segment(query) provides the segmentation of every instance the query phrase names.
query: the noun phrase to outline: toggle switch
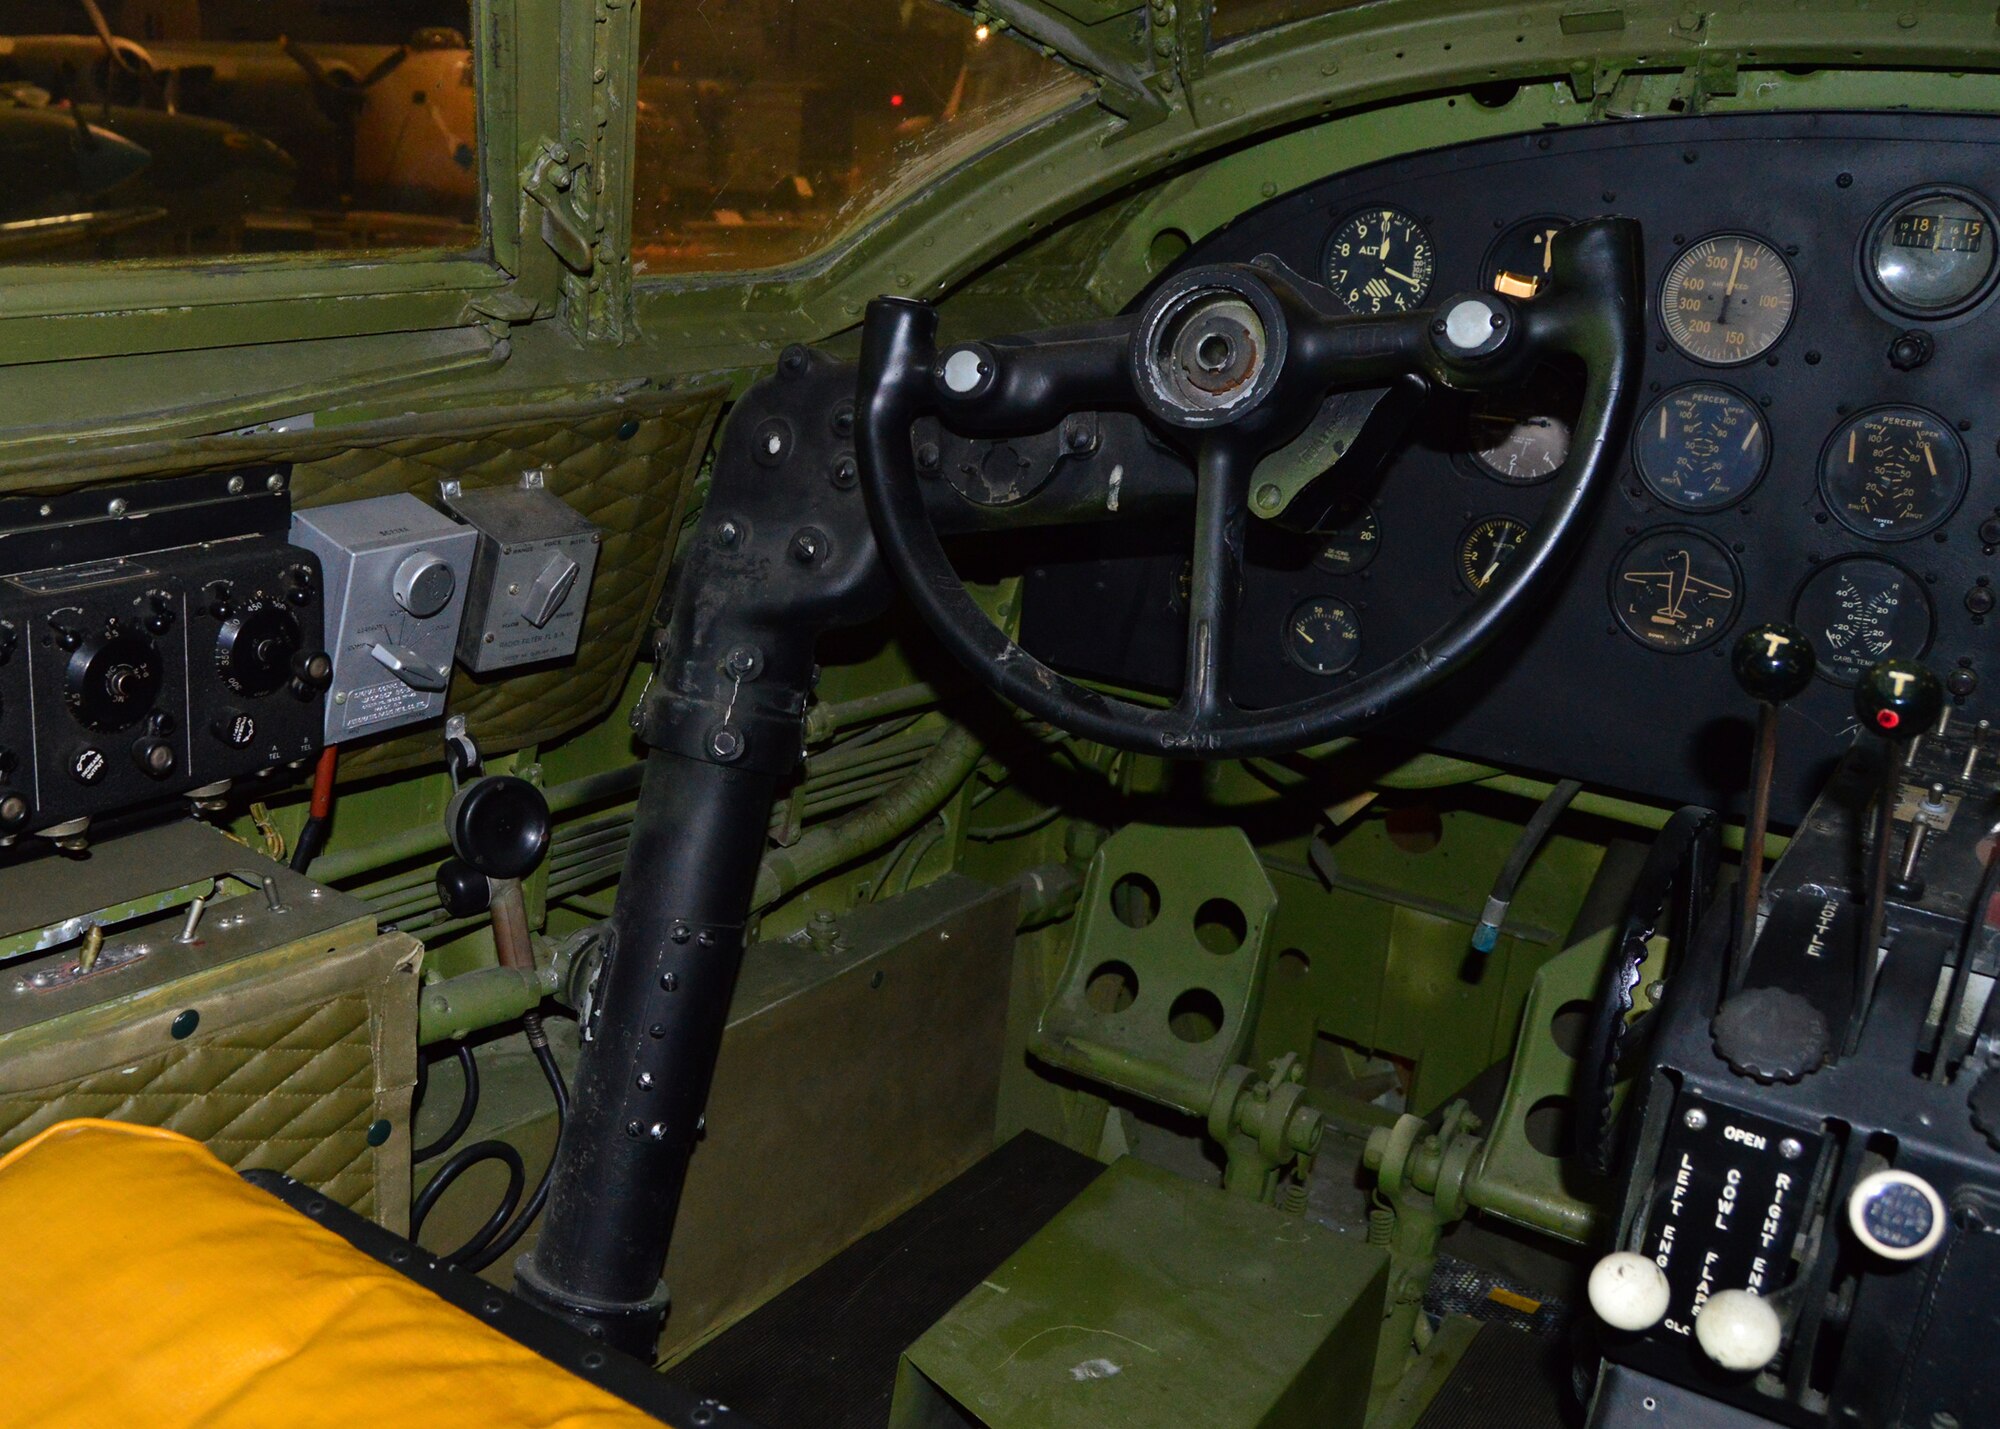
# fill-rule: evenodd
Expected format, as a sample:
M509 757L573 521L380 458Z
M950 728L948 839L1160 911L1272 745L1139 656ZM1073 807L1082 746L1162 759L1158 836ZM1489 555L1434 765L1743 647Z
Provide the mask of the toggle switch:
M445 672L427 664L414 652L403 646L389 646L378 643L370 646L369 655L412 689L425 692L439 692L446 689L447 677Z

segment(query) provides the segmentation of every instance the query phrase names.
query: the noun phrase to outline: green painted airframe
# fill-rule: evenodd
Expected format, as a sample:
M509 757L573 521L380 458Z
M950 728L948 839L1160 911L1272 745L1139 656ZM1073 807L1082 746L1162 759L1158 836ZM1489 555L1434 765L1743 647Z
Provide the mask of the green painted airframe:
M1953 365L1983 362L1989 285L1928 310L1876 262L1874 211L1932 184L1967 255L2000 192L2000 29L1993 6L1945 0L562 0L30 0L0 31L0 497L38 503L208 474L275 471L293 512L407 494L434 508L530 477L598 533L575 653L514 668L444 671L436 718L345 736L317 797L310 758L77 828L19 829L0 850L0 949L21 989L55 977L67 1002L0 1018L0 1150L63 1115L104 1114L189 1128L233 1165L281 1169L402 1235L485 1278L616 1342L751 1422L929 1425L1582 1424L1600 1381L1592 1266L1633 1242L1634 1089L1605 1091L1628 1140L1609 1176L1588 1165L1586 1024L1616 982L1618 1029L1648 1026L1693 933L1620 922L1650 850L1714 787L1726 911L1742 868L1779 856L1852 731L1847 686L1810 687L1842 713L1783 727L1772 829L1745 829L1755 702L1729 682L1725 654L1759 621L1807 622L1809 574L1827 561L1877 559L1924 588L1933 634L1866 650L1929 659L1970 722L1994 679L1985 561L2000 542L1991 406L1927 396ZM953 422L1024 349L986 340L1056 328L1124 335L1205 262L1287 287L1286 331L1347 333L1447 299L1533 315L1581 293L1631 317L1632 388L1612 406L1599 524L1547 561L1678 532L1667 566L1549 577L1601 643L1574 657L1553 757L1547 707L1469 733L1419 709L1247 748L1081 730L1000 684L1017 639L1076 678L1074 709L1120 695L1130 730L1171 713L1188 608L1236 598L1153 543L1091 545L1110 515L1179 489L1182 545L1200 418L1095 387L1019 428ZM1236 502L1251 554L1299 536L1281 508L1432 462L1436 510L1339 507L1271 570L1325 572L1322 604L1274 610L1271 654L1219 660L1274 706L1346 687L1316 639L1360 639L1363 675L1390 659L1399 601L1469 610L1527 532L1566 450L1522 485L1409 410L1373 368L1366 400L1272 439ZM201 966L121 988L125 941L311 896L339 941L404 940L360 969L359 1101L312 1081L314 1145L223 1135L218 1097L285 1093L294 1003L312 930L278 936L202 1006L245 1058L197 1076L171 1118L80 1092L155 1051L138 1032ZM706 1029L673 1023L688 1144L662 1205L622 1146L683 1135L619 1113L597 1179L543 1174L631 1092L600 1071L621 1016L618 961L679 956L638 908L694 867L738 904L673 926L717 935ZM770 594L858 541L894 547L879 501L896 476L995 512L1123 453L1085 526L994 530L956 548L961 606L1006 634L990 660L948 634L901 558L871 567L872 608L824 621ZM1820 447L1847 417L1891 402L1935 417L1968 473L1914 538L1893 544L1830 494ZM801 739L742 822L756 855L726 867L732 825L666 798L661 749L712 772L745 757L735 695L774 683L786 629L828 624L790 714ZM1624 426L1700 381L1743 407L1722 434L1778 453L1725 500L1662 482ZM1710 356L1665 318L1668 265L1714 233L1787 273L1775 331L1690 308L1745 351ZM500 774L532 784L549 811L542 855L468 902L450 889L461 788ZM647 1202L663 1298L613 1307L562 1281L586 1184ZM1643 210L1642 262L1626 288L1557 277L1547 233L1525 264L1489 238ZM1666 1424L1834 1423L1747 1374ZM885 296L935 311L921 406L895 405ZM1920 1395L1837 1422L1945 1427L1982 1421ZM1741 219L1713 222L1636 155L1659 145ZM1436 699L1461 703L1524 650L1503 637ZM772 601L744 618L768 648L700 644L731 602ZM1625 695L1655 677L1694 705L1654 724ZM1224 356L1190 345L1182 371L1219 411ZM1816 241L1840 203L1861 203L1855 245ZM1431 361L1416 396L1451 401L1464 369ZM729 554L783 526L756 585ZM818 467L793 499L776 474L795 443ZM0 749L0 794L29 787L25 752ZM1811 202L1779 183L1786 166L1827 170ZM1766 595L1759 542L1798 566ZM542 1066L559 1067L573 1109L560 1121ZM191 813L226 840L170 842ZM683 748L674 703L706 711ZM266 858L304 873L259 887ZM852 1383L809 1365L852 1355ZM517 1223L490 1257L499 1202Z

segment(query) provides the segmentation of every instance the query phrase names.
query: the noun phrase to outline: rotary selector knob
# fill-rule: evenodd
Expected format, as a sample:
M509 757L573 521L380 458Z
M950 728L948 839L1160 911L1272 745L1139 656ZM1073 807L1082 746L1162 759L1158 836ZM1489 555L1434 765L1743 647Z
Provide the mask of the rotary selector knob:
M456 576L449 564L433 551L419 551L405 558L397 568L392 581L392 594L397 604L411 615L421 619L434 617L448 605L456 591Z
M1636 1333L1650 1329L1664 1318L1670 1305L1670 1285L1662 1269L1651 1259L1635 1252L1616 1252L1599 1259L1588 1278L1587 1291L1589 1302L1601 1321L1614 1329Z
M87 728L108 732L129 728L148 713L161 690L165 675L162 659L151 641L136 633L109 627L96 636L78 636L67 663L65 678L67 700L72 713Z
M1909 1171L1889 1169L1873 1173L1859 1181L1848 1201L1848 1223L1856 1238L1874 1254L1893 1261L1914 1261L1930 1253L1942 1240L1947 1225L1946 1210L1939 1194L1927 1180Z
M1821 1068L1832 1047L1825 1015L1803 996L1785 989L1757 986L1730 996L1710 1024L1716 1051L1737 1074L1765 1083L1780 1082L1793 1083Z
M244 711L224 708L210 722L210 732L221 742L233 748L242 748L251 744L257 736L257 724L254 716Z
M1722 1290L1708 1297L1696 1314L1695 1329L1698 1343L1709 1359L1725 1371L1750 1373L1764 1368L1775 1358L1782 1343L1782 1324L1775 1310L1764 1300L1748 1290Z
M292 677L291 661L304 641L297 618L283 604L259 595L234 606L218 634L215 654L218 673L229 688L243 695L260 696L272 693Z

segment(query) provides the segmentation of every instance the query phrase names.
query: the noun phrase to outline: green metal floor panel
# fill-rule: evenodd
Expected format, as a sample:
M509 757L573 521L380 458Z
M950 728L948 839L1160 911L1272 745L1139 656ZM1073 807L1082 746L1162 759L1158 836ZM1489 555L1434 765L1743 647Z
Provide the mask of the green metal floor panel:
M1296 1425L1324 1429L1359 1429L1365 1408L1386 1280L1385 1254L1246 1198L1230 1196L1127 1157L1115 1163L1019 1252L980 1284L906 1353L891 1429L941 1429L983 1424L997 1429L1115 1429L1120 1426L1226 1429Z

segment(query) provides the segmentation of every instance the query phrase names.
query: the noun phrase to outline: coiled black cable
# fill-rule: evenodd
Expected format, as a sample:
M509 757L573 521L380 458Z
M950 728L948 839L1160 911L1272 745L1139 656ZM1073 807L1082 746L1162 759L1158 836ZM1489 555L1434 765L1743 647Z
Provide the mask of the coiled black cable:
M459 1043L455 1054L463 1075L463 1091L460 1106L451 1124L436 1140L412 1152L413 1165L420 1164L446 1151L465 1134L476 1112L480 1095L480 1086L476 1061L468 1044ZM427 1085L428 1063L425 1063L417 1096L420 1101Z
M415 1241L428 1214L447 1188L471 1166L487 1160L500 1160L508 1169L508 1186L494 1212L467 1241L441 1258L461 1268L477 1272L509 1252L540 1213L547 1199L555 1158L552 1154L534 1190L518 1216L514 1214L525 1183L525 1167L518 1152L507 1142L489 1139L461 1149L442 1165L413 1203L410 1236ZM529 1012L522 1017L524 1034L554 1097L558 1141L566 1122L570 1104L566 1086L548 1043L539 1013ZM469 1123L477 1087L476 1074L469 1074L467 1085L471 1093L460 1115ZM448 1146L451 1135L440 1141Z

